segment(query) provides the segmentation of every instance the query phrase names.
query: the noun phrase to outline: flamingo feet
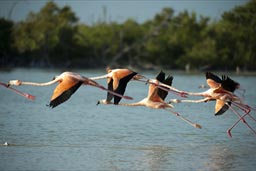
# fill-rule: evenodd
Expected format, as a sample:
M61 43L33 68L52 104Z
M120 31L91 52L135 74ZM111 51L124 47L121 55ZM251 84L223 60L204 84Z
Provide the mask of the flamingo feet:
M129 100L133 100L133 98L129 96L124 96L122 97Z
M194 126L196 128L202 129L201 128L203 127L199 124L195 123Z
M232 138L231 129L228 129L227 132L228 136L231 138Z
M29 94L25 94L25 97L32 100L35 100L35 96Z
M180 95L182 97L187 98L188 96L187 97L188 93L184 92L181 92Z

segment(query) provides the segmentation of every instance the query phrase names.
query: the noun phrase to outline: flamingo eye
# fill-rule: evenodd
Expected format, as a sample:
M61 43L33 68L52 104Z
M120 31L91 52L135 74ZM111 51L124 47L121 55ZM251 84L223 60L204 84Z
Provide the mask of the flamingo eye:
M51 79L54 80L55 80L57 76L55 76Z

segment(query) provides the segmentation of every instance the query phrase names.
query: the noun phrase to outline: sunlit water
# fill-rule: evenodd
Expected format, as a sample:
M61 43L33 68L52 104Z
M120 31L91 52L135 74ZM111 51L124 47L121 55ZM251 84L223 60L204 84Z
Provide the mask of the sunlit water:
M202 129L194 128L167 111L150 109L145 107L130 107L107 105L96 106L97 100L105 98L106 92L99 89L87 86L83 86L74 94L70 100L53 109L46 106L49 102L54 86L47 87L34 87L30 86L16 87L18 89L36 96L35 102L28 100L3 87L0 87L0 143L8 142L11 146L0 146L0 170L197 170L201 171L222 170L255 170L256 164L256 136L242 123L233 129L233 138L227 137L226 130L239 118L230 111L221 116L213 116L214 102L195 104L175 104L174 110L193 121L202 125ZM44 82L51 80L53 76L58 75L61 71L31 70L18 69L13 71L0 73L0 81L5 82L11 79L21 79L25 81ZM204 91L197 86L205 83L204 74L192 75L173 73L174 77L173 86L183 90L196 91ZM256 107L256 78L252 76L240 76L232 75L232 78L241 83L242 87L246 89L244 102ZM135 102L147 96L147 85L139 82L129 82L126 94L135 98L131 101L123 100L121 102ZM106 74L103 71L91 71L82 70L76 71L88 77ZM153 78L158 72L142 73L148 77ZM179 98L170 93L166 99ZM256 129L256 124L248 119L248 123ZM106 80L100 80L99 82L106 87ZM255 111L252 115L256 117Z

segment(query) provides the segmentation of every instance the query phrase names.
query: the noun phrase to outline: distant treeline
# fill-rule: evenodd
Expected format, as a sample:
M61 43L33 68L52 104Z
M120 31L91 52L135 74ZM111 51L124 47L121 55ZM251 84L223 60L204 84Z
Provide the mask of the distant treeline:
M95 68L109 66L127 66L143 68L159 67L167 69L182 69L187 68L199 70L210 69L233 70L238 67L243 70L252 71L256 71L256 0L251 0L244 5L236 7L230 11L223 13L220 20L216 21L211 21L209 17L199 16L198 18L195 12L190 13L185 10L175 15L173 9L169 7L164 9L155 15L153 19L144 22L140 24L133 19L129 19L122 23L112 22L108 22L100 20L91 25L84 23L80 23L78 18L69 6L59 7L53 2L47 2L43 8L37 13L30 12L25 21L16 22L3 18L0 19L0 67L60 67L83 68Z

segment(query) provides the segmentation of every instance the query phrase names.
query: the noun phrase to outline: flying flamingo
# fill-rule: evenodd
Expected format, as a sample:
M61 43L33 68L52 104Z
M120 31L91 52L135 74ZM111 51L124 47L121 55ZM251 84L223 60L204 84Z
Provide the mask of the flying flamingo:
M13 80L9 81L9 86L13 85L17 86L22 85L43 86L48 86L58 82L59 83L57 87L55 89L51 98L51 100L49 106L53 108L64 102L68 100L75 91L83 84L84 85L88 85L96 87L109 92L110 93L114 94L115 96L119 96L126 99L130 99L131 100L132 98L128 96L123 96L119 94L107 89L96 82L90 79L73 72L63 72L63 73L58 76L57 76L51 81L44 83L25 82L18 80Z
M170 86L167 88L161 85L164 83L157 82L157 83L153 80L147 79L146 77L139 74L129 69L113 69L107 68L106 70L107 72L108 73L102 76L92 77L89 79L94 80L103 79L107 78L108 88L110 90L115 92L116 93L123 95L127 86L128 82L131 80L139 81L156 85L157 86L161 89L165 91L171 91L181 96L182 97L186 97L186 94ZM118 104L120 101L122 97L113 95L114 94L108 93L107 96L107 100L106 98L105 103L110 102L111 104L111 100L113 99L114 96L114 104Z
M196 103L205 102L209 101L216 100L215 109L215 115L220 115L224 113L230 108L239 118L239 120L228 129L227 132L230 137L232 137L231 132L231 131L241 119L245 125L250 129L256 134L256 131L245 121L244 116L249 115L255 122L256 120L255 118L254 118L249 114L252 109L256 110L251 107L245 104L243 104L242 100L236 95L233 92L240 87L240 84L231 79L227 76L223 75L221 80L218 76L217 76L209 72L206 72L206 80L208 85L211 88L203 92L196 93L190 92L185 92L189 95L197 96L201 96L205 97L204 99L194 100L185 100L173 99L169 101L172 102L176 103L185 102L189 102ZM237 107L246 113L242 116L231 106L231 104Z
M35 96L25 93L11 87L8 86L10 85L0 82L0 85L4 86L4 87L9 89L18 94L28 99L33 100L35 99Z
M181 119L191 125L196 128L200 128L202 127L198 124L192 122L184 117L178 113L167 109L173 108L173 106L164 102L166 95L167 97L168 92L160 89L159 88L158 86L160 81L166 84L171 86L173 78L172 76L168 76L165 80L165 73L164 73L161 71L155 79L150 81L155 83L149 85L148 96L140 101L139 102L127 104L128 103L120 103L117 105L128 106L144 106L155 109L163 109L168 111L174 114ZM113 104L112 102L105 100L101 100L96 104Z
M123 95L127 86L128 82L133 78L137 76L137 78L139 78L139 74L138 76L137 73L129 69L114 69L106 68L107 74L102 76L92 77L89 79L94 80L103 79L107 78L108 90L114 91L116 93ZM122 97L121 96L117 96L109 92L108 91L106 101L109 102L114 98L114 104L118 104L120 101Z

